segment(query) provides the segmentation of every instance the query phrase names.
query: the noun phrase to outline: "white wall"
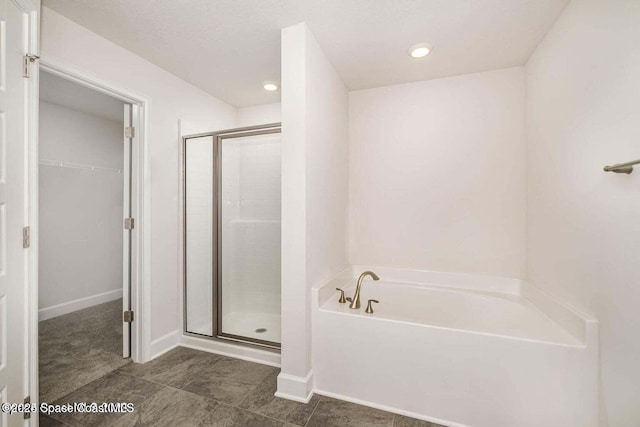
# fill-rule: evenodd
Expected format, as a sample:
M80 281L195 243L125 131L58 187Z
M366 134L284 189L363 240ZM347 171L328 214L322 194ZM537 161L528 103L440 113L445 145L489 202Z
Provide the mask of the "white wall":
M178 120L183 119L210 129L223 129L235 127L237 113L235 109L171 74L44 7L42 11L42 58L55 58L122 87L129 88L150 98L151 214L151 318L151 339L156 340L181 329L178 319L178 303L180 297L179 258L179 139Z
M45 102L40 102L40 160L45 163L40 165L40 205L39 298L40 318L45 319L107 300L122 297L122 281L123 153L123 120L115 121ZM105 169L91 170L49 165L46 161L56 161Z
M352 92L349 95L349 257L352 264L404 267L441 271L487 274L523 278L525 255L525 180L524 71L522 67Z
M312 33L307 28L306 65L306 167L306 219L307 223L306 242L307 267L306 281L309 288L332 278L347 266L347 217L348 195L348 139L349 101L347 89L339 76L316 41Z
M573 0L537 49L527 64L528 149L527 154L527 277L529 281L595 314L600 322L602 394L610 427L640 426L640 285L638 258L640 251L640 174L637 170L630 176L602 172L604 165L640 158L640 49L640 3L636 0Z
M282 370L278 380L278 395L301 399L307 398L312 388L310 341L310 288L339 272L346 264L347 153L348 119L348 95L344 85L305 24L301 23L284 29L282 35L282 248Z
M267 104L241 108L238 109L238 114L237 127L243 127L281 122L281 103L273 103L271 104Z

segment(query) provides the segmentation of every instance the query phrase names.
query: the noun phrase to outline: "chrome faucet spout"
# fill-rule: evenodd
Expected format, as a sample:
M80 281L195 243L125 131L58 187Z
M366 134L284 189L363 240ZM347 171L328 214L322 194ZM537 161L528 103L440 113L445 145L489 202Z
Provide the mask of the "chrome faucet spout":
M374 281L378 281L380 279L374 272L370 271L365 271L359 276L355 293L352 301L349 307L352 309L357 309L361 307L360 298L360 293L363 281L366 276L371 276Z

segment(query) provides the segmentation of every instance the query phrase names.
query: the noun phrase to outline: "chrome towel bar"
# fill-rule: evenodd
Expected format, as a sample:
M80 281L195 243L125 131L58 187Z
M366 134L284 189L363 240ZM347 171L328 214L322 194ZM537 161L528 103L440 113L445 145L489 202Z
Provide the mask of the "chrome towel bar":
M621 173L631 174L633 171L633 165L640 164L640 159L624 163L617 164L610 166L606 166L602 169L606 172L610 172Z

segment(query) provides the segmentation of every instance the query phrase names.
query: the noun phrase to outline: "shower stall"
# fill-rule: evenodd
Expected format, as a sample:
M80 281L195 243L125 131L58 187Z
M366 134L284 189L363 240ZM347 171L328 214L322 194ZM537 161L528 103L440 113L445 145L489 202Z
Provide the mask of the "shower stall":
M275 349L280 348L281 208L281 184L280 123L192 135L183 137L184 253L184 330L187 335L240 342Z

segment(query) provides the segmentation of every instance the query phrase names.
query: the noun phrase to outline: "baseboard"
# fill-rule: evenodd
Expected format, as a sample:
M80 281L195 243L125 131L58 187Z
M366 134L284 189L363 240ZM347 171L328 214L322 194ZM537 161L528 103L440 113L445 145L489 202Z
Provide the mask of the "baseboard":
M308 403L311 399L313 395L313 374L311 370L305 377L301 377L282 373L279 374L277 380L277 390L274 396L278 397L303 403Z
M252 347L233 344L204 338L200 338L184 335L179 336L179 345L185 347L230 357L276 367L280 367L280 361L281 357L279 352L264 350Z
M70 313L96 305L104 303L121 298L122 298L122 289L119 289L111 291L87 297L48 307L39 309L38 314L39 321L46 320Z
M454 427L470 427L466 425L432 417L426 417L423 415L401 410L383 405L381 405L358 399L353 398L335 393L328 392L321 390L314 390L313 392L320 395L368 407L417 419L440 425Z
M179 335L178 331L173 331L159 338L152 341L151 344L151 360L152 360L173 349L178 346L179 339Z

